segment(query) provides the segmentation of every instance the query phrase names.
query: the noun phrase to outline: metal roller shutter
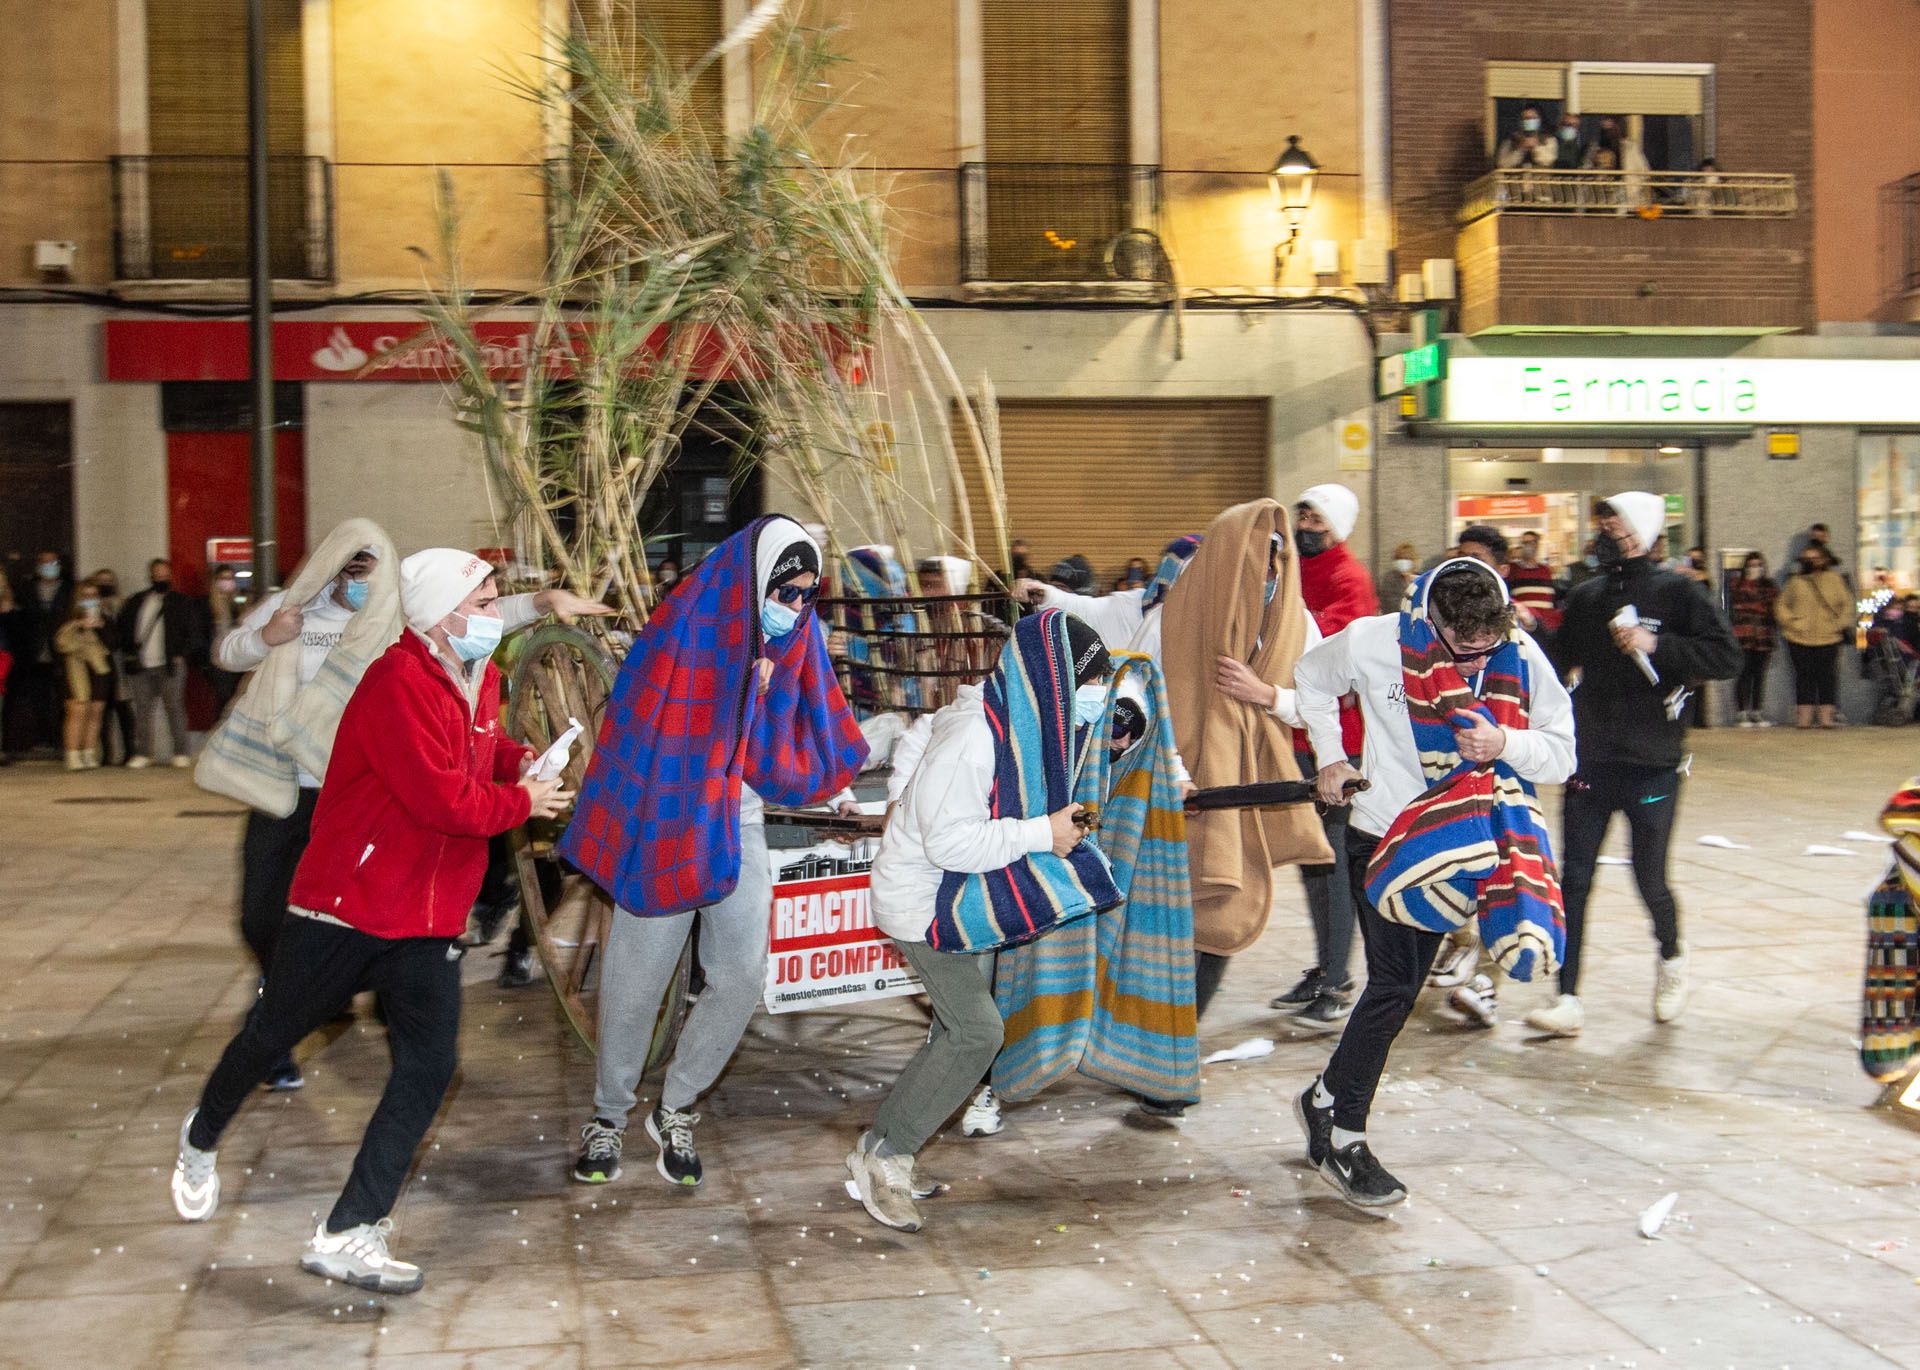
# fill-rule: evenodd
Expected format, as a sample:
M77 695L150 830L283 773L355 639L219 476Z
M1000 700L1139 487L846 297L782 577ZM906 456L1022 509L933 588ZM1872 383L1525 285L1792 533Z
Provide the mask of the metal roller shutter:
M620 75L632 86L645 87L655 61L654 47L676 69L683 70L711 50L723 35L723 0L583 0L572 7L579 32L602 47L598 59L615 63ZM702 73L694 85L693 98L696 116L711 140L723 133L723 64L714 61Z
M1517 62L1488 62L1487 67L1488 96L1492 99L1564 100L1566 91L1566 70L1564 65Z
M1704 81L1697 75L1579 71L1577 75L1577 95L1580 111L1587 114L1652 115L1698 116L1704 109Z
M1268 402L1259 400L1000 401L1002 459L1012 535L1028 542L1033 564L1042 570L1071 553L1086 555L1105 589L1134 556L1154 566L1164 545L1180 534L1202 531L1222 509L1262 495L1267 490ZM976 471L967 471L978 524L984 524L984 504Z

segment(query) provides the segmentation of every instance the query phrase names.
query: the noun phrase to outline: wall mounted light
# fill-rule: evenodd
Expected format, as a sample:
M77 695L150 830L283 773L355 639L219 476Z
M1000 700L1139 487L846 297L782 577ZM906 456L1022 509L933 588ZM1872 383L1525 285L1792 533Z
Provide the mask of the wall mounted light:
M1274 249L1274 278L1276 285L1280 281L1286 260L1294 251L1303 224L1312 204L1319 165L1308 152L1301 148L1299 135L1289 135L1286 149L1279 157L1268 175L1275 209L1286 224L1286 236Z

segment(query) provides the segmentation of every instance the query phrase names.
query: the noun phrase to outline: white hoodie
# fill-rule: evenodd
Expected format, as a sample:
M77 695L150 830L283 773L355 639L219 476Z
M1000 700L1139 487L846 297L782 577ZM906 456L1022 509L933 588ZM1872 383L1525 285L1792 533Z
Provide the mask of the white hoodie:
M998 870L1029 854L1052 849L1051 821L1044 815L1029 819L991 818L989 806L995 771L995 748L980 686L963 686L952 703L931 716L926 745L889 820L871 871L871 899L876 925L888 935L905 942L926 942L942 877L948 871L968 873Z

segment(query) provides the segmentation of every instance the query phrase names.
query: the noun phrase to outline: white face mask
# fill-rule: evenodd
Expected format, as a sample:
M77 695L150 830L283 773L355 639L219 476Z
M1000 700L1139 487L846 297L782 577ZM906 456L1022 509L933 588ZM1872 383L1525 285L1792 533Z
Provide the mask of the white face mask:
M1074 694L1074 710L1076 723L1081 726L1088 726L1098 722L1104 710L1108 691L1106 684L1094 683L1077 687Z
M1403 574L1412 572L1415 564L1412 559L1398 558L1392 563L1395 570Z

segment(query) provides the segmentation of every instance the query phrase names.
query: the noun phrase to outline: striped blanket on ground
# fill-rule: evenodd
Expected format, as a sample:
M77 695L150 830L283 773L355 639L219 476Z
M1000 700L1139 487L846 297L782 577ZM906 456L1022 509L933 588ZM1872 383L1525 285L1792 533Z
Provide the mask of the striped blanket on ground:
M1427 593L1442 567L1417 581L1400 619L1402 666L1409 720L1429 789L1400 813L1384 837L1367 870L1367 894L1384 918L1432 932L1449 933L1477 915L1481 942L1510 977L1523 982L1556 971L1565 949L1564 914L1557 872L1535 789L1501 760L1477 765L1459 756L1454 725L1475 713L1502 727L1526 728L1529 715L1530 671L1515 634L1499 646L1483 668L1478 697L1458 673L1428 614Z
M743 782L772 805L818 804L852 782L868 751L838 684L818 623L809 607L792 630L771 641L761 634L759 589L767 573L754 560L763 517L721 543L663 598L621 665L572 820L558 851L636 916L664 916L713 903L735 889L741 868L740 814ZM775 663L765 696L755 693L756 661L763 657Z
M1097 744L1089 729L1076 729L1073 716L1074 677L1063 612L1046 609L1019 622L983 692L986 717L994 735L997 768L990 798L991 818L1034 818L1056 812L1072 801L1080 748ZM1106 858L1091 842L1082 840L1065 859L1048 851L1031 854L997 870L975 873L945 872L927 940L937 951L979 953L1021 944L1121 901Z
M1868 902L1868 949L1862 1012L1861 1063L1867 1074L1881 1082L1898 1081L1912 1063L1917 1043L1916 964L1920 962L1920 914L1916 914L1916 891L1920 891L1920 779L1912 780L1892 797L1880 818L1884 830L1896 839L1891 868Z
M1185 817L1175 773L1174 743L1164 686L1148 655L1115 653L1115 685L1095 739L1111 737L1113 709L1125 688L1145 699L1149 722L1144 739L1110 766L1105 745L1085 765L1076 799L1100 811L1099 843L1125 902L1096 918L1078 920L1043 938L1004 952L996 965L995 996L1006 1026L1005 1046L993 1065L992 1086L1009 1099L1029 1099L1074 1070L1150 1099L1196 1101L1199 1096L1199 1057L1194 996L1191 894L1186 860Z

